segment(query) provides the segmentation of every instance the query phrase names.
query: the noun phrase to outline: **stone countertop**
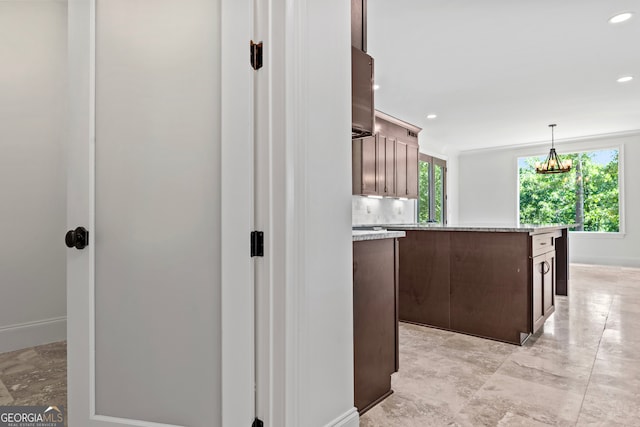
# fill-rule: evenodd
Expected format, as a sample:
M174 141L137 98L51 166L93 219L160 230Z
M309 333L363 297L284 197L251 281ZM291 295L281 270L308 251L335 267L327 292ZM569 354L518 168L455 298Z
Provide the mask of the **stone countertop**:
M538 225L532 224L506 224L502 225L498 224L454 225L427 224L377 224L376 227L383 227L389 230L406 230L404 231L415 230L444 231L467 231L490 232L526 232L530 234L536 234L575 227L575 224L542 224ZM365 226L353 226L356 228Z
M352 230L352 240L355 241L375 240L393 238L401 238L406 236L406 232L402 231L373 230Z

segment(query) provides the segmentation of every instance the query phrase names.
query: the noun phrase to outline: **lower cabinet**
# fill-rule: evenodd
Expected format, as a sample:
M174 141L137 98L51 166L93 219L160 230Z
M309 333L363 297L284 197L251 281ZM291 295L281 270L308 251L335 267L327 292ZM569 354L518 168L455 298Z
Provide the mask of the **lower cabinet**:
M533 234L516 230L512 232L498 232L442 228L399 226L391 229L406 231L406 237L401 239L399 245L400 260L398 289L399 315L400 320L469 334L521 345L530 335L538 330L555 310L556 272L566 270L566 265L558 264L556 256L556 239L563 236L564 231Z
M369 240L353 242L353 283L354 333L354 403L361 415L391 393L391 374L398 369L398 338L397 297L397 239L389 239Z
M533 276L532 285L532 305L533 327L533 333L537 332L544 323L547 317L554 312L555 308L554 296L555 292L556 260L555 250L551 250L547 252L533 257L533 267L532 272Z

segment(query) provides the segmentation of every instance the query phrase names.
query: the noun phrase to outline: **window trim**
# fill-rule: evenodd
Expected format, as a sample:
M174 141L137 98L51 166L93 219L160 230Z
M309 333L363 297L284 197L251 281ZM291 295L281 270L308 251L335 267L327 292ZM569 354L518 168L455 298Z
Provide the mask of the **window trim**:
M578 231L568 231L577 238L591 238L614 239L624 238L626 235L626 218L624 174L624 143L619 144L581 144L581 146L574 148L570 145L563 146L563 152L571 154L607 150L618 150L618 184L619 228L618 232ZM516 169L516 224L520 225L520 182L519 165L520 159L523 159L536 156L545 157L546 153L537 154L533 152L525 154L518 154L515 159Z
M444 172L443 181L443 210L442 214L444 226L448 223L447 215L448 213L447 178L448 169L447 168L447 161L441 158L425 154L420 152L418 158L418 162L425 162L430 164L429 171L429 221L435 220L435 166L441 166ZM416 205L416 223L419 223L419 207L420 193Z

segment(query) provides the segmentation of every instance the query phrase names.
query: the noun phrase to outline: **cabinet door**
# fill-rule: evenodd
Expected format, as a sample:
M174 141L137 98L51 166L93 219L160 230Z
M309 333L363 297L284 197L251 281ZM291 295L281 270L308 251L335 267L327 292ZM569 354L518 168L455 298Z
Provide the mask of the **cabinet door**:
M533 278L532 282L533 286L532 293L532 321L533 319L532 332L534 333L543 325L544 321L543 298L543 290L545 266L546 259L545 255L540 255L533 258Z
M352 142L352 194L357 195L377 195L376 146L376 138L372 136L367 138L355 139Z
M418 160L419 146L409 145L407 147L407 167L406 171L407 189L407 197L412 198L418 198Z
M362 138L362 190L363 194L377 194L376 169L376 142L374 137Z
M395 184L396 158L396 154L395 149L396 143L394 139L387 137L385 141L384 171L385 181L385 185L383 188L384 195L389 196L394 196L396 192Z
M381 398L389 394L391 387L391 375L396 369L396 299L395 280L396 276L395 239L382 239L378 240L353 242L353 311L354 349L354 395L355 405L361 414Z
M407 197L408 194L407 189L407 149L408 147L406 143L397 140L396 145L396 190L395 195L399 197Z
M545 254L544 275L543 280L544 284L543 289L543 312L545 315L554 307L555 273L556 268L555 257L555 251L552 251Z

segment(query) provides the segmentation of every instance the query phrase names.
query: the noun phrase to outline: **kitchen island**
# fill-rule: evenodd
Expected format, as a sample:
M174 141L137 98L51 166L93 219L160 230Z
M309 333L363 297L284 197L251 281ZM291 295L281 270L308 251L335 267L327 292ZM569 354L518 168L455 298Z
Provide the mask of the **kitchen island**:
M398 286L398 242L406 234L401 231L353 231L353 307L354 317L353 321L354 335L354 403L361 415L380 401L392 393L391 384L391 374L398 370L398 308L397 304Z
M569 274L568 263L568 225L471 226L440 226L415 224L411 225L386 225L387 230L405 231L406 237L399 242L399 267L398 296L399 320L426 325L521 345L530 335L538 330L555 310L555 295L567 295Z

